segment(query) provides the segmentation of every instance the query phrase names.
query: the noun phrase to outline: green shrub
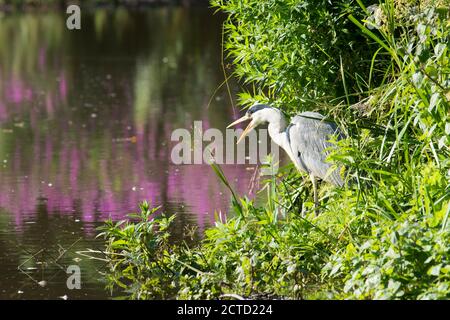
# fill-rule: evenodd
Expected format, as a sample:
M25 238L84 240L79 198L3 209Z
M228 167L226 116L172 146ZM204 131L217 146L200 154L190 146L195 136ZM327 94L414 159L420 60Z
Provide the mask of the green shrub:
M292 112L315 107L318 99L325 97L329 99L344 95L343 85L340 68L344 65L349 87L356 84L357 74L367 74L370 67L369 61L377 47L369 44L355 25L348 20L347 16L351 13L361 18L363 12L354 0L329 1L325 0L213 0L212 5L229 14L224 27L226 34L226 50L233 60L235 68L235 74L252 88L254 92L249 91L241 95L243 103L250 103L256 100L270 101ZM365 1L368 5L379 1Z
M151 209L147 203L141 204L141 214L131 216L139 220L134 222L124 221L116 223L109 221L102 229L101 235L107 240L106 252L109 258L110 270L107 277L109 289L122 289L129 298L138 299L161 298L202 299L218 298L228 294L235 294L246 297L278 297L303 298L311 294L320 283L320 271L326 257L330 254L329 247L336 239L329 235L323 236L324 231L307 219L298 219L297 214L288 212L273 202L262 208L255 207L249 200L241 199L240 203L235 205L235 212L241 213L225 221L217 221L215 227L206 231L204 239L198 245L191 247L184 243L174 243L169 241L169 230L174 218L156 214L158 209ZM315 214L311 212L308 216L312 218ZM285 215L284 219L280 219L278 215Z
M448 217L450 209L450 196L449 187L450 173L449 152L450 138L448 126L450 105L450 61L449 44L450 37L448 11L439 12L432 7L409 17L410 25L399 25L395 18L388 18L393 13L389 6L394 2L387 1L379 7L386 23L377 26L377 34L372 33L360 24L361 29L381 45L392 58L391 79L385 86L373 89L371 98L365 106L363 116L383 126L385 134L381 135L374 130L368 130L359 138L346 140L335 159L342 161L356 172L356 177L368 180L357 185L365 208L358 220L367 220L372 224L371 232L360 234L353 232L340 248L336 250L324 271L332 284L336 286L333 291L338 297L364 299L441 299L450 297L449 266L449 232Z
M337 293L338 298L362 299L450 299L450 249L448 245L450 238L450 230L433 227L429 220L421 216L415 216L407 214L390 225L375 226L370 238L358 247L350 243L342 252L338 254L329 266L331 276L342 276L344 281L343 293ZM429 218L434 221L434 216Z
M450 297L450 225L448 221L450 208L450 200L434 197L442 191L449 192L448 180L441 176L439 170L432 166L425 166L418 176L418 187L416 196L408 201L409 210L392 221L388 223L382 220L375 220L372 226L372 231L359 241L350 242L337 250L323 270L326 277L339 280L333 284L342 283L343 288L339 286L333 290L339 298L364 299L442 299ZM393 197L389 199L394 202L397 198Z
M127 296L133 299L166 298L172 298L176 292L171 283L174 275L168 267L172 245L170 241L169 227L174 220L175 214L169 218L163 215L156 216L157 208L151 208L147 202L140 204L141 213L129 215L133 219L138 219L134 222L125 220L115 223L111 220L107 221L104 226L100 228L101 232L98 236L103 236L107 242L106 252L109 258L110 270L106 277L108 288L112 290L119 288L125 292Z

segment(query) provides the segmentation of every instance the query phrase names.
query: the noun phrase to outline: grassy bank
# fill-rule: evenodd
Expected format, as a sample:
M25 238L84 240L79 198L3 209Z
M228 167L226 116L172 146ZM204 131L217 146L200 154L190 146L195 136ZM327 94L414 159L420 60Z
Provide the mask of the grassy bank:
M244 297L272 298L437 299L450 299L450 148L450 19L448 1L353 1L263 0L214 0L213 5L230 16L225 24L226 48L235 65L235 74L245 86L240 98L244 107L256 101L272 103L292 115L303 110L317 110L335 120L348 138L338 143L340 147L329 156L329 160L345 166L349 183L339 189L322 184L320 192L320 215L315 216L308 179L289 167L265 182L263 189L267 194L267 202L257 206L249 200L233 196L232 209L226 220L218 217L215 227L207 230L203 241L197 245L173 244L170 240L170 222L177 217L160 215L146 203L141 206L140 222L108 222L102 233L106 238L111 270L108 276L110 288L123 287L132 298L218 298L232 294ZM221 181L228 185L219 167L213 166Z

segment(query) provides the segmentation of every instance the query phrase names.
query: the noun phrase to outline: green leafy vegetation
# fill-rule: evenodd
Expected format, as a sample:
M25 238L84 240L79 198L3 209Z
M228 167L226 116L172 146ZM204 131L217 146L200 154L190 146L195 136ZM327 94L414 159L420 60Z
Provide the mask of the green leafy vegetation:
M376 7L369 1L312 1L291 0L235 1L213 1L215 6L230 15L225 25L227 51L234 60L236 74L250 88L241 95L243 106L257 100L273 103L291 114L307 109L317 110L336 120L347 136L328 159L344 165L347 171L347 186L341 189L322 184L320 191L320 214L315 217L309 182L289 166L264 183L263 192L267 192L266 203L256 204L247 199L240 199L233 191L232 212L226 220L218 216L215 227L207 230L201 243L195 246L170 243L169 218L155 214L146 203L141 207L143 214L139 222L109 223L102 234L107 238L112 271L110 287L121 286L135 298L169 297L174 298L215 298L235 294L245 297L372 299L450 299L450 183L450 17L448 1L381 1ZM219 167L213 166L220 179L232 189Z
M352 13L358 17L362 17L363 10L352 0L327 1L326 0L312 1L284 0L280 1L236 0L213 0L212 5L229 14L224 26L227 39L225 46L236 67L234 73L250 87L241 96L243 105L256 101L267 101L294 112L304 108L312 108L315 100L327 101L342 94L344 90L340 71L341 63L346 66L347 86L355 86L357 79L354 75L367 73L370 67L368 62L377 47L368 42L362 33L357 32L358 27L348 19L348 14Z

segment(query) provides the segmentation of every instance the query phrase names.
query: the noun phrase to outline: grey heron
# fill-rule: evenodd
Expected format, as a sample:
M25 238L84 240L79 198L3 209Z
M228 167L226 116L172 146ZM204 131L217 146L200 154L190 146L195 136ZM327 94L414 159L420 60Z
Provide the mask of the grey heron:
M335 123L324 121L324 116L316 112L303 112L293 117L288 124L285 117L280 110L265 104L256 104L249 108L244 116L230 124L227 129L239 123L250 120L250 122L244 130L237 143L238 143L253 129L263 123L268 123L268 131L271 138L278 145L284 149L298 170L309 174L313 187L315 208L316 214L318 211L318 201L317 178L321 179L339 187L343 186L343 181L339 173L339 168L333 170L332 164L326 161L328 150L333 145L330 141L332 135L337 135L338 140L342 139L342 134Z

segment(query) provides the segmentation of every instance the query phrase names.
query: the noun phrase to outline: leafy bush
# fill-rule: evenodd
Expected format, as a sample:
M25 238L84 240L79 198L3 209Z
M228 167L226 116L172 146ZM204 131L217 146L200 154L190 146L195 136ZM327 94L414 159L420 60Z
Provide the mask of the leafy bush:
M101 229L102 233L98 235L107 238L107 253L110 259L111 270L107 275L108 287L112 290L117 287L125 291L130 298L137 299L160 298L171 298L175 293L171 285L173 275L168 266L170 251L172 246L169 240L170 236L169 227L175 216L168 218L163 215L156 216L154 215L158 208L151 208L147 202L140 204L141 213L129 215L133 219L137 219L137 223L125 220L115 223L109 219Z
M316 106L315 99L326 97L328 99L344 95L343 84L341 76L341 67L344 66L349 86L356 85L357 74L367 74L370 66L369 61L376 46L370 45L357 29L357 27L346 18L351 13L361 18L363 12L354 0L341 0L337 1L317 0L213 0L212 5L229 14L228 19L224 26L227 38L225 47L232 58L235 66L235 74L247 83L252 85L254 92L241 94L243 103L250 103L256 100L270 101L290 111L296 111ZM368 5L379 1L365 1Z
M190 248L186 243L177 244L169 241L169 227L175 216L168 218L164 215L157 214L157 208L151 209L147 203L141 204L141 213L130 216L139 220L135 222L121 221L117 223L110 221L103 227L101 235L107 239L107 252L110 264L110 271L107 277L109 289L120 288L125 291L129 298L138 299L161 298L176 298L191 299L218 298L228 294L236 294L246 297L284 297L301 298L311 293L313 288L319 285L321 267L325 262L324 258L330 254L328 248L335 239L330 235L323 237L324 231L307 219L298 219L295 214L284 212L285 218L279 219L281 207L272 202L264 208L256 208L249 200L241 199L240 203L235 203L235 211L242 213L225 221L217 221L215 227L206 231L205 236L199 245ZM315 215L311 211L310 218Z
M337 285L333 291L339 297L365 299L429 299L448 298L450 294L450 282L447 274L449 246L448 242L449 232L448 217L450 209L449 181L450 177L449 149L450 139L448 128L450 104L450 68L448 11L439 12L432 7L407 17L410 24L398 24L392 10L393 2L387 1L378 7L381 22L374 26L378 34L373 33L355 19L354 21L392 57L392 64L388 70L391 78L386 84L373 90L370 99L365 106L363 116L384 126L384 135L378 135L375 130L366 131L364 135L352 140L343 142L343 147L335 157L357 172L357 177L367 179L368 183L359 184L361 196L364 200L366 208L360 217L371 222L371 232L367 234L351 233L352 240L336 250L324 271L327 277L333 276Z
M323 270L326 276L342 280L343 288L339 287L334 290L338 297L357 299L442 299L450 297L450 226L448 222L450 208L448 198L446 202L441 198L434 203L434 193L444 190L448 190L448 182L434 167L428 166L422 169L418 178L419 186L416 197L409 199L410 210L389 223L380 220L374 223L371 232L363 240L356 242L349 242L347 246L341 248L331 257L329 262Z
M331 276L343 275L344 280L343 293L338 293L337 297L356 299L446 299L450 298L450 249L448 245L450 238L450 230L430 226L430 222L422 217L408 215L388 226L384 225L375 227L370 238L359 246L349 244L342 253L338 254L335 261L328 266L334 265L330 272Z

